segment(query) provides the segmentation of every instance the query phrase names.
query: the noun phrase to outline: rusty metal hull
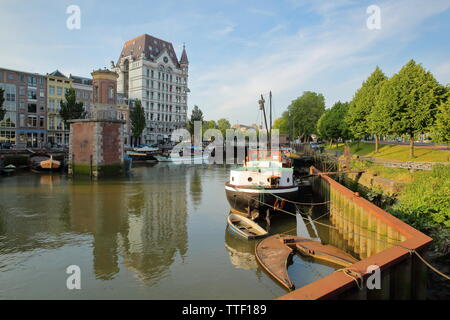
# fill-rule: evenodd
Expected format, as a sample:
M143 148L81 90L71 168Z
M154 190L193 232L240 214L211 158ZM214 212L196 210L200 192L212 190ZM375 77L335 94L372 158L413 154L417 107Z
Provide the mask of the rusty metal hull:
M295 287L288 275L287 269L293 250L284 244L280 234L278 234L267 238L258 243L255 250L257 260L266 272L287 289L294 289Z
M287 268L293 253L298 253L321 261L333 263L343 267L347 267L354 263L359 262L353 256L335 247L329 245L325 245L317 241L297 236L278 234L265 239L258 243L255 250L257 259L266 272L288 289L294 289L295 286L289 278Z

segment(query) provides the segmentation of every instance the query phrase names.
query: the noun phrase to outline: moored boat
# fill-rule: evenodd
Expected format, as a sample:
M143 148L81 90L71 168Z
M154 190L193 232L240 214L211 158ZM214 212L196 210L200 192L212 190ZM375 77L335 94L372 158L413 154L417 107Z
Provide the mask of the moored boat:
M256 218L263 209L283 209L286 205L286 200L294 200L298 194L299 188L294 179L294 173L292 168L283 167L281 160L281 155L279 151L256 150L250 152L248 158L243 167L230 170L230 180L225 184L225 188L227 199L232 209L244 214L248 217Z
M255 239L267 236L268 232L263 228L253 221L247 218L240 215L231 213L228 217L227 220L229 230L242 237L248 240L251 239Z
M10 164L6 166L5 166L1 169L1 173L5 175L10 175L14 174L16 170L16 166L15 166L11 164Z
M34 153L29 159L29 165L31 170L34 171L55 171L61 169L61 162L53 159L53 156L45 153Z

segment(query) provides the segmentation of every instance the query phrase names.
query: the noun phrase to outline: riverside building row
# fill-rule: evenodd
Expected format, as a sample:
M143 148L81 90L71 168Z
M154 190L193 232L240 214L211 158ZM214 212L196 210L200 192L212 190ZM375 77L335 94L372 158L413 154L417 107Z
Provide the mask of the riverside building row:
M57 70L47 75L0 68L0 88L4 89L4 98L3 109L7 112L0 124L0 143L8 143L18 148L42 147L50 145L68 146L69 140L69 131L59 114L61 101L65 99L65 95L69 88L74 88L77 101L82 102L87 113L91 112L93 86L92 79L71 75L67 76ZM125 128L125 143L127 144L130 139L128 135L130 126L128 122L129 116L129 109L133 103L118 93L118 107L117 118L126 121Z

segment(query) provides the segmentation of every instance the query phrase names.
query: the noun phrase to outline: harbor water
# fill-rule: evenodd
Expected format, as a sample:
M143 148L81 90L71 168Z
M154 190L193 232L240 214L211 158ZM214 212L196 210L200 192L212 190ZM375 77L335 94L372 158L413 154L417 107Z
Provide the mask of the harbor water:
M25 172L9 177L0 178L0 299L272 299L288 293L259 267L254 254L255 242L238 238L226 231L226 218L230 209L225 196L224 185L228 178L230 166L158 164L153 165L135 166L130 176L96 181L85 179L71 179L63 174L34 174ZM305 224L304 219L284 214L272 218L270 233L286 232L328 242L329 229L314 223ZM310 259L294 256L289 275L298 288L331 273L339 267L317 263ZM66 285L67 277L66 268L72 265L80 266L81 274L81 289L69 290ZM319 221L328 222L326 216Z

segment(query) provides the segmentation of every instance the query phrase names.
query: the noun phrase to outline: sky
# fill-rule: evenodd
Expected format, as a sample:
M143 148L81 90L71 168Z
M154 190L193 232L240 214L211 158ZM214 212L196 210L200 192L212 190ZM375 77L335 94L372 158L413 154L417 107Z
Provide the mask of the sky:
M173 43L179 59L184 42L189 60L189 81L188 114L196 104L201 108L206 120L226 118L232 123L251 124L261 122L261 116L258 111L258 100L262 93L268 101L269 90L273 93L274 118L280 116L290 103L305 91L314 91L324 95L327 108L339 101L348 101L377 65L390 77L412 58L432 72L441 84L450 84L450 0L408 0L378 1L334 0L330 1L310 0L286 0L264 1L243 0L175 1L162 0L158 1L42 0L0 0L0 67L46 74L58 69L67 75L90 76L92 70L110 66L110 61L117 61L124 42L145 33ZM81 29L68 30L66 22L70 15L66 11L70 5L78 5L81 13ZM366 11L371 4L380 8L380 29L369 29L366 24L372 13Z

